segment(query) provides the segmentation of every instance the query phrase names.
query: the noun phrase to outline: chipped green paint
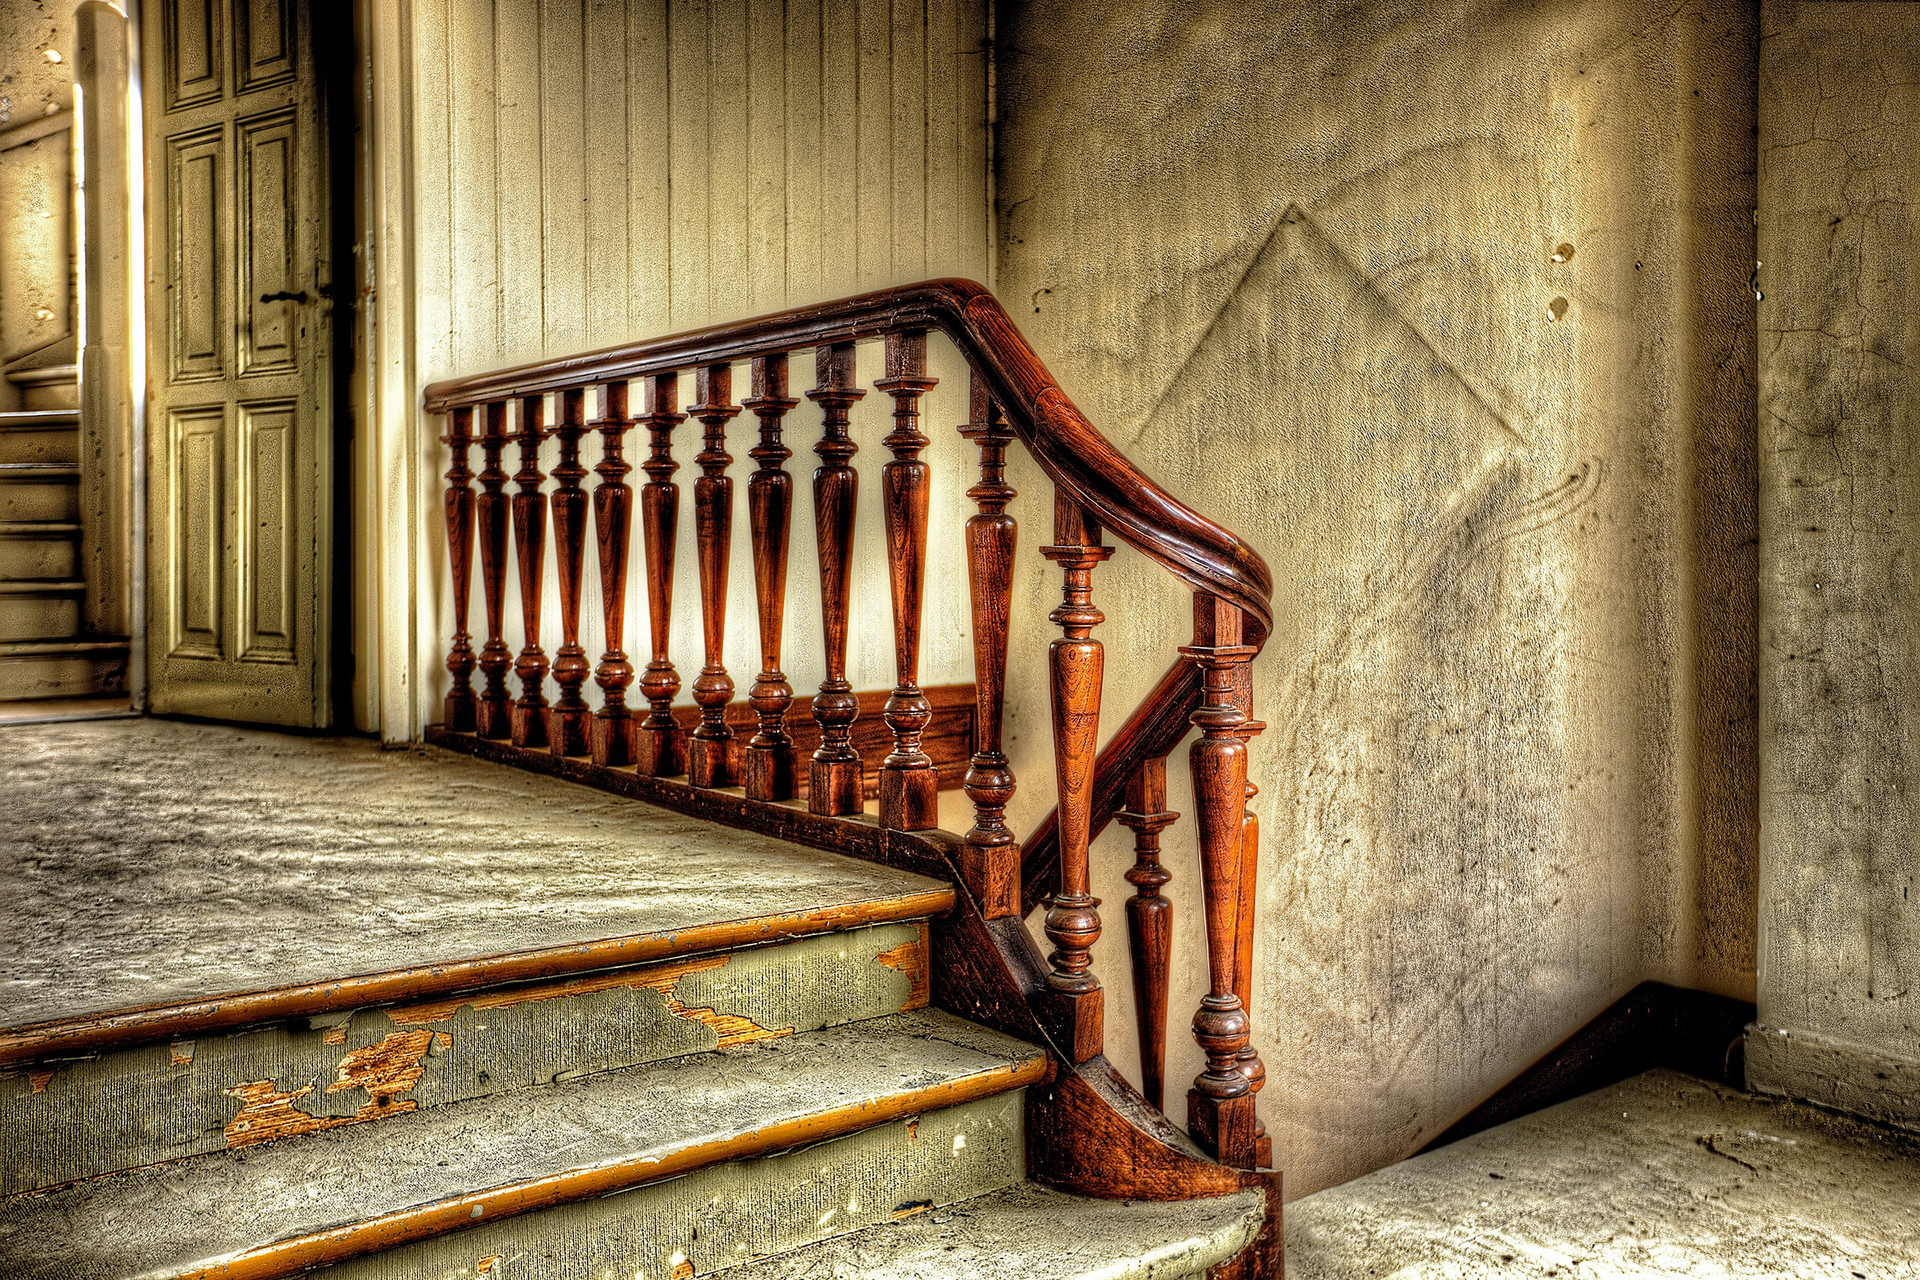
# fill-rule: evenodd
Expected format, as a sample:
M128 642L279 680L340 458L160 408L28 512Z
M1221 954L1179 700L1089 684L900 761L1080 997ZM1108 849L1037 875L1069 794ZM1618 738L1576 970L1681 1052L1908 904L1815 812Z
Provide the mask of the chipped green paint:
M329 1280L593 1280L611 1276L664 1280L707 1274L772 1254L1014 1186L1024 1179L1024 1090L1017 1090L780 1155L724 1164L626 1193L516 1217L338 1265L321 1273Z
M142 1048L0 1075L0 1195L186 1156L714 1049L724 1042L809 1031L897 1012L916 999L914 976L898 967L900 947L920 945L920 926L906 922L827 934L770 946L415 1006L317 1018L299 1029L282 1027Z

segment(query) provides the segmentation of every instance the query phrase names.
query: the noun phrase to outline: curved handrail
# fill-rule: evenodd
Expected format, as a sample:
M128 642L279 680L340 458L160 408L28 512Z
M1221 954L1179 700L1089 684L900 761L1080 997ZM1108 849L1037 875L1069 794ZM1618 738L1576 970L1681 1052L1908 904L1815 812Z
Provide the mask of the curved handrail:
M962 279L940 279L883 290L832 302L432 384L425 389L425 409L432 413L579 386L922 328L944 332L988 384L1010 426L1050 478L1121 540L1170 569L1197 590L1211 593L1242 609L1246 619L1244 643L1258 648L1270 631L1272 578L1265 561L1247 542L1181 503L1126 458L1072 403L992 294L978 283Z

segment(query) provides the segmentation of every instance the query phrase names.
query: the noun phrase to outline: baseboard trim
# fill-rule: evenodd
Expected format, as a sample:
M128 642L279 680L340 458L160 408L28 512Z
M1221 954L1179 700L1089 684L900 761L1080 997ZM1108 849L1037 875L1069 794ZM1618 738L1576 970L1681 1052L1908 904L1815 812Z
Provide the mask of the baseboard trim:
M1920 1062L1897 1059L1857 1046L1809 1032L1769 1027L1756 1022L1747 1029L1746 1084L1753 1091L1790 1097L1874 1121L1920 1131Z
M1603 1088L1658 1067L1741 1087L1744 1072L1741 1044L1745 1028L1756 1016L1753 1004L1702 991L1649 982L1637 986L1424 1147L1422 1154L1520 1117Z

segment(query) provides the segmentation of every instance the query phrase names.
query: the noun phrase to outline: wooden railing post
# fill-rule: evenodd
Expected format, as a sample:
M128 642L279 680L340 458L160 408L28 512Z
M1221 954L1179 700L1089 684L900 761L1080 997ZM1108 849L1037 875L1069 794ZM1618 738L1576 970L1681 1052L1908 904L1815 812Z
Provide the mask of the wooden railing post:
M823 408L823 434L814 451L821 461L813 476L826 673L811 707L822 738L811 759L809 809L816 814L835 816L861 812L864 803L861 758L851 742L851 728L858 714L858 702L846 677L846 645L849 599L848 591L858 483L857 471L848 464L858 449L848 433L850 406L865 395L855 384L855 348L850 341L816 349L816 387L806 394Z
M731 367L723 363L704 365L695 374L696 403L688 411L704 425L703 449L695 458L703 473L695 485L695 514L705 662L693 686L693 696L700 709L700 720L688 744L688 770L692 784L701 787L726 787L735 783L734 737L724 717L732 697L735 686L723 662L731 539L732 485L725 473L732 460L725 447L725 424L741 410L731 402Z
M969 421L959 432L979 446L981 480L967 491L979 508L966 525L976 697L975 746L963 784L974 809L974 820L959 855L959 871L987 920L1017 916L1020 909L1020 850L1005 822L1005 811L1016 790L1016 779L1001 745L1012 577L1018 525L1006 509L1017 493L1004 479L1006 451L1015 438L977 372L970 380Z
M502 453L506 440L506 403L493 402L486 405L485 429L482 438L483 468L479 475L481 490L476 506L487 636L477 663L485 681L476 711L476 731L482 738L505 739L511 735L510 699L505 681L513 656L503 637L504 593L510 506L503 489L509 478L502 466Z
M1092 896L1089 863L1091 782L1097 744L1104 661L1103 647L1090 633L1105 617L1091 602L1091 571L1112 554L1113 548L1099 545L1100 528L1091 515L1065 493L1055 493L1054 544L1041 548L1043 556L1061 565L1064 575L1063 603L1048 616L1064 633L1050 644L1050 703L1053 725L1061 855L1060 891L1054 895L1044 920L1044 933L1054 945L1047 982L1054 998L1060 1047L1078 1064L1102 1051L1103 991L1091 968L1091 949L1101 930L1097 899Z
M476 709L471 677L477 663L469 631L469 612L474 515L473 473L468 467L469 449L472 442L472 408L460 406L447 415L447 434L441 438L452 452L452 463L446 474L448 485L443 501L453 590L454 633L445 665L453 680L444 701L442 723L449 732L472 732L476 725Z
M1180 816L1166 810L1166 762L1164 756L1143 762L1128 784L1126 806L1115 819L1134 832L1136 862L1124 875L1137 893L1126 902L1141 1062L1142 1092L1155 1109L1164 1109L1166 1034L1173 907L1160 891L1173 878L1160 862L1161 833Z
M1235 992L1250 1020L1252 1008L1252 968L1255 936L1254 931L1258 881L1259 821L1250 804L1259 789L1249 781L1245 789L1248 805L1243 816L1240 867L1236 878L1240 888L1236 939ZM1266 1085L1266 1067L1250 1040L1240 1053L1238 1065L1256 1098ZM1254 1123L1255 1168L1273 1167L1272 1140L1256 1108ZM1251 714L1251 664L1236 667L1236 689L1244 699L1238 703L1245 714ZM1250 719L1239 728L1242 741L1249 743L1266 726Z
M563 642L555 652L552 672L559 695L547 714L547 741L553 754L564 757L587 755L592 711L580 691L593 670L579 641L579 614L589 498L580 483L589 473L579 459L579 442L587 430L584 420L584 388L560 392L560 419L551 430L559 445L559 460L551 474L558 486L550 501Z
M1190 719L1203 733L1190 750L1200 849L1210 988L1193 1020L1194 1035L1206 1057L1206 1066L1189 1093L1189 1126L1196 1140L1224 1164L1247 1169L1258 1164L1254 1093L1242 1056L1250 1049L1250 1021L1238 992L1243 892L1250 895L1254 886L1243 881L1247 772L1246 714L1237 695L1238 672L1257 651L1241 643L1243 618L1239 608L1206 593L1195 596L1195 644L1181 648L1202 667L1204 701Z
M601 479L593 494L595 534L601 591L605 650L593 676L602 693L602 705L593 719L590 748L595 765L622 766L634 763L634 721L624 699L635 672L624 647L625 598L629 548L632 491L623 479L632 469L623 456L623 437L633 424L628 418L629 383L623 379L603 384L600 417L593 425L603 437L602 458L594 470Z
M783 418L799 401L788 394L788 356L782 353L754 358L751 363L751 396L742 403L759 418L761 439L748 453L760 466L747 483L762 666L750 690L750 702L758 718L758 730L746 746L743 782L748 797L764 801L788 800L797 793L796 751L785 720L794 695L782 667L782 641L793 482L783 466L792 451L782 443Z
M541 747L547 745L544 684L549 664L540 640L547 515L547 499L542 489L546 477L538 469L538 452L544 433L544 396L533 395L520 398L515 442L519 445L520 468L512 476L519 489L511 501L523 627L523 646L512 667L522 689L511 715L511 742L517 747Z
M886 334L886 376L874 384L894 398L893 430L882 442L895 456L882 467L882 488L896 657L896 681L883 715L893 737L893 747L881 766L878 822L887 829L913 831L937 827L937 782L932 761L923 748L923 734L932 717L931 706L918 685L928 517L929 467L919 456L930 441L919 429L918 399L938 382L926 374L926 335L923 330Z
M646 381L646 407L641 419L650 433L650 453L642 468L650 478L641 490L641 513L650 625L651 656L639 686L650 708L636 734L636 768L652 776L672 776L687 772L685 743L670 709L682 683L668 653L679 489L671 480L678 467L671 454L671 433L687 415L677 412L678 374L656 374Z

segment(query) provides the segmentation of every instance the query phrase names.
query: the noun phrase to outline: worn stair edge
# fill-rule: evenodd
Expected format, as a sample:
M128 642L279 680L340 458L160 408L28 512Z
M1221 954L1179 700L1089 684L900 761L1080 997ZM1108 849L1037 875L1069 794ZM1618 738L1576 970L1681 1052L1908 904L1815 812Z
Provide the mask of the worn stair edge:
M666 930L459 959L277 987L249 989L0 1028L0 1066L87 1053L150 1041L191 1038L204 1033L555 977L882 923L944 915L956 901L951 885L935 889L793 912L705 923Z
M75 521L49 520L0 520L0 537L43 538L69 537L81 533L81 524Z
M314 1280L618 1280L737 1275L757 1259L824 1244L877 1223L912 1218L1019 1184L1024 1176L1024 1091L1017 1090L865 1129L825 1143L715 1166L610 1197L581 1201L369 1255L314 1274Z
M0 595L70 595L85 594L85 581L27 579L23 580L0 580Z
M1216 1198L1170 1202L1097 1200L1026 1183L897 1222L873 1226L821 1243L764 1258L729 1272L730 1280L961 1280L990 1275L1052 1280L1186 1280L1236 1257L1258 1237L1265 1217L1265 1193L1253 1188ZM542 1270L497 1272L503 1280L589 1280Z
M415 1112L375 1125L353 1125L248 1149L153 1166L0 1201L0 1245L19 1280L96 1278L111 1258L112 1274L184 1280L271 1280L508 1217L613 1194L720 1164L830 1140L878 1125L1025 1088L1046 1077L1045 1051L943 1014L925 1010L561 1083L546 1088ZM81 1234L90 1229L104 1238L96 1246ZM650 1133L632 1134L636 1121L649 1123ZM205 1205L209 1212L181 1213L186 1205Z
M129 646L127 638L80 638L33 640L0 641L0 657L62 656L76 654L125 652Z
M78 426L80 416L79 408L58 408L0 411L0 431L19 430L36 431Z
M584 1076L921 1009L928 1004L928 925L921 921L880 925L390 1008L316 1017L304 1023L155 1045L0 1073L0 1196L55 1186L103 1174L397 1116Z
M0 462L0 480L31 481L49 480L53 481L77 479L79 475L78 463L64 462Z

